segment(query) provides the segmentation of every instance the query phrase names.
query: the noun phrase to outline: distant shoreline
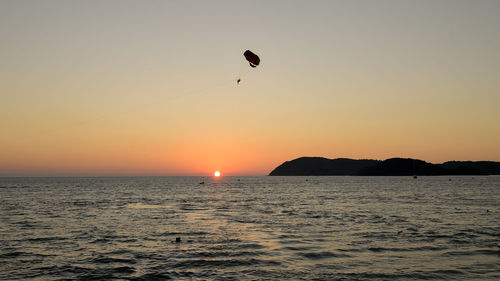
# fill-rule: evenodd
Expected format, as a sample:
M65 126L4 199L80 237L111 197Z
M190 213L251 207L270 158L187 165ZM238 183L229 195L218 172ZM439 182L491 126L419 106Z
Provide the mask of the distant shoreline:
M419 159L403 158L391 158L384 160L360 159L360 160L345 158L328 159L321 157L301 157L290 161L286 161L271 171L270 176L432 176L471 175L500 175L500 162L490 161L448 161L441 164L432 164Z

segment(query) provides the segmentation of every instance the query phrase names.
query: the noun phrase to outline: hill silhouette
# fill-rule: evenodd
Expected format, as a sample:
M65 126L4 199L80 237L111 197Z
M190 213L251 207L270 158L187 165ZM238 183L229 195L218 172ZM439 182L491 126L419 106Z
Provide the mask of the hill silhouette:
M319 157L302 157L294 160L285 162L273 170L270 174L271 176L278 175L299 175L303 176L308 175L355 175L359 170L376 164L377 160L357 160L342 158L334 159L330 159Z
M474 170L486 175L495 175L500 174L500 162L488 161L449 161L440 165L448 169L452 169L459 173L473 172Z
M399 176L422 175L500 175L500 162L486 161L449 161L442 164L432 164L419 159L403 158L392 158L381 161L366 159L358 160L345 158L329 159L321 157L302 157L289 161L287 161L275 168L269 175L272 176L316 176L339 175L378 176Z

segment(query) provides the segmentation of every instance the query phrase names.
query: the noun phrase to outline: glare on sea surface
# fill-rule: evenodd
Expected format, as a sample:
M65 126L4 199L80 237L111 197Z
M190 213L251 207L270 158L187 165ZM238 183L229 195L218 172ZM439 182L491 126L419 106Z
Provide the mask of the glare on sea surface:
M215 171L214 174L215 177L220 177L221 175L220 171Z

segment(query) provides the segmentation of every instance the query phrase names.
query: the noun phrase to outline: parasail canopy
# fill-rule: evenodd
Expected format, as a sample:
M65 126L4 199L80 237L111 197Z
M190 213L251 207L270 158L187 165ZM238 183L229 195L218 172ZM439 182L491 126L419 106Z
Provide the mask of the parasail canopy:
M249 63L251 67L255 68L255 67L259 65L260 61L260 60L259 56L258 56L249 50L246 50L243 55Z

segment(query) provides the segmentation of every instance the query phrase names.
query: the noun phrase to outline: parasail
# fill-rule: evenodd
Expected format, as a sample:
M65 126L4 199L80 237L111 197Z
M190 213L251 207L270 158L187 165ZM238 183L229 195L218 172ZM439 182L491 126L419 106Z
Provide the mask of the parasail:
M246 50L243 55L249 63L251 67L255 68L255 67L259 65L260 61L260 60L259 56L258 56L249 50Z

